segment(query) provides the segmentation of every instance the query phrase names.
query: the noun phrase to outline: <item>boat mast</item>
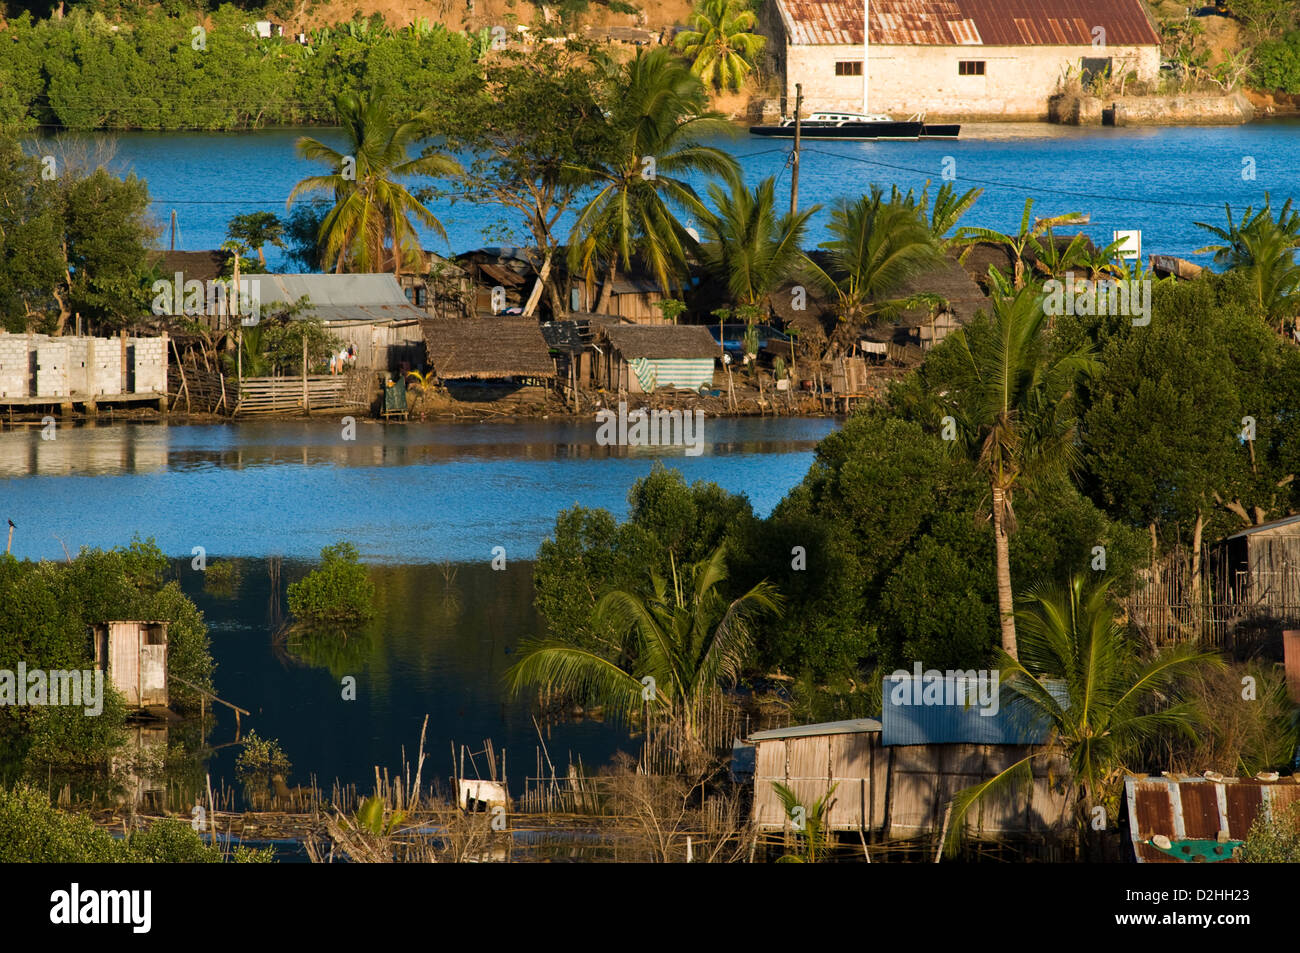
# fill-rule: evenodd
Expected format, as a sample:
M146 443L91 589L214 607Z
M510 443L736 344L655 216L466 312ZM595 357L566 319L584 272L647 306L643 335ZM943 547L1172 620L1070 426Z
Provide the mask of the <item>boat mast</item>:
M870 0L864 0L864 31L863 76L863 115L870 115L869 104L869 10Z

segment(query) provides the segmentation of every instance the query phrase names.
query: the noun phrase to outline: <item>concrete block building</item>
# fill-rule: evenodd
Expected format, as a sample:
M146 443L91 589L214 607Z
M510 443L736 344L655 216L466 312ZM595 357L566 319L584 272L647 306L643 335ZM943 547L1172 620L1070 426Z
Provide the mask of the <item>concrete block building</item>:
M1048 100L1069 76L1109 74L1153 82L1158 78L1161 60L1158 34L1139 0L767 0L760 15L760 32L767 36L767 67L783 88L785 114L793 113L796 83L802 84L805 115L816 110L888 113L899 119L923 112L930 120L1042 120L1048 117ZM870 17L870 44L864 51L864 21Z

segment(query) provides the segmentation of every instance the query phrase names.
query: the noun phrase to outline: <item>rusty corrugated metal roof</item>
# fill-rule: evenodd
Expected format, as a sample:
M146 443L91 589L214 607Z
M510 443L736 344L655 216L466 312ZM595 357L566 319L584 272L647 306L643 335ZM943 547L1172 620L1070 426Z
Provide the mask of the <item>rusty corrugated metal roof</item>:
M1095 26L1104 28L1107 45L1155 45L1160 41L1138 0L870 0L871 38L872 45L1091 45ZM779 9L792 45L862 45L864 3L859 0L778 0Z
M1243 841L1267 800L1275 817L1300 800L1300 786L1292 776L1269 782L1246 778L1228 778L1218 781L1189 777L1176 780L1160 777L1128 777L1125 784L1131 836L1138 862L1153 863L1177 863L1182 862L1148 843L1156 835L1163 835L1174 841L1189 839L1215 840L1221 830L1230 841Z

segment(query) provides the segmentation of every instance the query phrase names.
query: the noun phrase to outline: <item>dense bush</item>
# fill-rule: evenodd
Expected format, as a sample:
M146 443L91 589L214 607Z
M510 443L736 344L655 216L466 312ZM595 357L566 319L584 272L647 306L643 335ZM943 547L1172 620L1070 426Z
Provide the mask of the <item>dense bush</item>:
M468 39L437 26L393 31L361 20L313 32L311 46L300 45L291 37L260 39L244 28L258 17L225 4L209 15L182 10L162 17L151 11L110 23L103 15L74 8L64 19L34 21L27 12L8 23L4 57L0 59L0 126L50 124L73 129L235 129L269 125L333 122L332 98L342 90L386 85L398 105L413 111L424 107L473 67Z
M0 787L0 863L34 862L39 863L216 863L223 859L219 850L206 844L188 823L175 819L162 819L127 840L116 839L85 816L66 813L52 807L46 794L28 784L10 788ZM237 862L267 862L273 859L269 852L253 851L241 847L232 853L231 859Z
M289 609L297 619L310 625L326 624L347 625L364 621L372 616L375 590L364 566L360 565L358 552L351 543L341 542L321 550L321 565L302 579L287 586Z
M1300 93L1300 32L1292 32L1284 37L1260 43L1254 50L1255 65L1254 72L1254 82L1260 88L1266 90L1279 90L1292 94Z
M203 616L175 582L165 580L169 561L153 543L136 541L127 547L108 551L84 550L70 563L20 561L11 556L0 556L0 669L15 670L21 661L31 668L85 670L94 666L88 626L112 619L143 619L169 622L168 667L172 674L210 691L213 665ZM126 709L105 684L104 712L87 718L82 707L0 707L0 750L6 758L42 765L102 762L118 743ZM198 709L199 695L174 678L169 690L173 706L181 710Z
M1262 813L1256 819L1238 856L1239 861L1245 863L1300 863L1300 812L1294 803L1288 811L1271 818Z

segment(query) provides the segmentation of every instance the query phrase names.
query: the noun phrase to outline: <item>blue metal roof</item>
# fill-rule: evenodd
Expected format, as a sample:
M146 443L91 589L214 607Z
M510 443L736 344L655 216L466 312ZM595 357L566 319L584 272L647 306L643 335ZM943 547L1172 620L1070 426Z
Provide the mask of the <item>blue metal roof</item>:
M915 676L886 676L883 681L882 712L882 744L886 746L958 743L981 744L1043 744L1047 739L1050 725L1045 718L1031 716L1018 698L1003 690L998 693L996 706L990 703L985 714L972 684L965 692L958 692L958 674L934 672L939 677L933 682L943 687L939 703L927 702L926 682L918 683ZM1050 689L1060 701L1067 700L1062 686ZM966 705L958 700L967 695Z

